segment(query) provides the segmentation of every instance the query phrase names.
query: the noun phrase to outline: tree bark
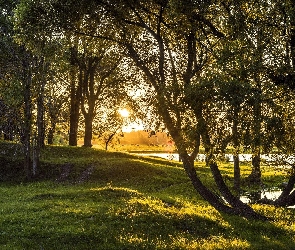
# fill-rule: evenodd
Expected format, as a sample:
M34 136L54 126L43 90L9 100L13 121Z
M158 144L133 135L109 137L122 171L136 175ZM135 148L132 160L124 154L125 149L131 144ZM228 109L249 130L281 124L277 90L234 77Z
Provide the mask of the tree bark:
M47 137L47 141L48 145L52 145L53 144L55 129L55 124L51 124L51 128L50 126L49 131Z
M45 131L44 110L44 91L46 82L45 79L44 63L42 60L41 65L42 63L41 67L43 67L43 70L39 73L42 74L41 79L40 87L38 92L37 103L37 121L36 119L37 127L37 133L35 133L33 140L33 165L32 174L34 177L37 173L40 166L40 156L41 148L45 148Z
M78 86L76 86L76 78L75 69L73 68L70 73L71 81L71 85L70 96L71 100L70 101L70 120L69 141L69 146L77 146L78 134L78 129L80 113L81 88L80 83L79 81Z
M244 203L238 198L233 195L225 183L220 172L218 168L218 166L215 162L211 162L213 163L210 163L210 168L212 173L214 177L215 183L217 184L218 188L222 195L229 204L236 210L238 214L243 216L247 218L258 219L262 220L266 220L268 219L264 216L257 213L248 205Z
M241 177L240 173L239 150L240 145L239 144L238 125L238 109L234 107L233 127L232 130L233 140L234 152L233 156L234 170L234 188L237 194L241 193L240 192L240 181Z
M290 176L289 180L286 186L283 190L280 196L274 201L274 205L277 206L289 206L294 204L295 203L294 194L294 190L292 195L292 193L291 193L294 187L295 181L295 175L291 175L293 176Z
M94 146L92 144L92 127L93 119L91 114L87 114L89 115L84 116L85 120L85 129L84 142L84 146L86 147L90 147Z
M80 73L82 81L81 84L82 95L81 102L81 108L85 121L84 147L92 147L93 122L93 121L95 114L95 106L98 94L97 92L95 95L94 90L95 82L95 72L97 68L99 60L99 59L95 57L93 58L89 57L91 58L88 58L88 68L86 67L82 69L81 69ZM83 78L82 77L83 74Z
M25 176L27 180L31 180L31 126L32 122L31 101L31 89L32 75L29 61L30 57L26 51L24 50L24 58L22 63L23 63L22 67L23 67L23 79L24 107L24 116L23 135L24 157L24 166Z
M230 203L231 207L224 204L221 198L211 192L201 181L198 177L195 170L194 165L189 156L185 153L180 153L183 163L184 168L192 183L196 191L206 200L217 210L224 213L232 215L237 215L242 216L246 218L251 219L267 220L266 217L257 213L249 206L241 201L233 195L231 193L225 184L219 171L218 167L215 163L211 163L210 166L212 172L214 176L215 182L216 182L221 193L228 202Z
M112 140L116 134L116 132L113 132L107 139L105 142L105 150L107 151L108 150L108 146L109 144Z

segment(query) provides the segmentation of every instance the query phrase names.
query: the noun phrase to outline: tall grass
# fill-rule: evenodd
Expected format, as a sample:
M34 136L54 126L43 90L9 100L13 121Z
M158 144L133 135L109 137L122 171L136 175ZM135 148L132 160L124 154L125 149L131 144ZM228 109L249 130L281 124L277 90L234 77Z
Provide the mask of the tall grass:
M19 181L15 183L5 181L0 183L0 249L103 249L247 249L295 249L295 209L277 208L267 205L253 205L254 209L270 218L270 222L263 222L247 220L234 216L228 216L217 212L194 191L180 164L176 162L157 159L133 156L128 154L106 152L92 149L61 147L48 147L42 154L42 168L39 175L39 181L27 183ZM198 165L197 169L203 180L214 189L209 171L204 166ZM221 169L230 183L232 176L232 169L230 164L224 164ZM267 173L267 182L278 181L276 176L273 180L268 168L263 172ZM3 171L1 175L12 175ZM1 166L2 171L7 167Z

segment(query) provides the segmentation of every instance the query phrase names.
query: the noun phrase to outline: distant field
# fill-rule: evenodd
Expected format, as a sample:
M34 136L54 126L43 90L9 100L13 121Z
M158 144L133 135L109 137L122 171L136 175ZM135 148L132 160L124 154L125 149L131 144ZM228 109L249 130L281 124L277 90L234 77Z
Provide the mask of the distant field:
M205 249L295 249L295 209L277 208L266 205L253 205L254 209L272 219L268 222L257 222L218 213L194 191L179 162L150 157L143 157L117 152L109 152L93 149L62 147L48 147L42 153L42 167L37 181L28 183L21 180L21 167L15 168L22 160L17 158L19 151L13 145L0 143L0 163L1 171L0 196L0 249L14 250L27 249L102 249ZM265 185L283 181L284 173L274 173L270 168L263 168ZM198 172L204 182L214 188L209 171L202 163L197 163ZM232 168L230 164L222 164L222 171L228 182L232 182ZM251 170L245 165L242 172L245 176Z

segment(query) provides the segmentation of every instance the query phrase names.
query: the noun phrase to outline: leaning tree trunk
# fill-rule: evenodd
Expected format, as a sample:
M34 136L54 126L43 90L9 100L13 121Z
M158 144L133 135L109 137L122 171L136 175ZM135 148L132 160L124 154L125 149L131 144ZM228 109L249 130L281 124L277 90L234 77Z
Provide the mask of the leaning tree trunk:
M291 175L287 184L283 190L281 194L273 203L276 206L290 206L295 204L295 191L292 192L293 189L295 184L295 174Z
M220 191L224 198L228 201L231 206L225 205L221 198L216 195L205 186L198 177L193 162L190 158L186 152L180 154L182 160L184 168L192 183L196 191L206 200L217 210L222 213L233 215L237 215L242 216L246 218L251 219L267 220L266 217L257 213L249 206L241 201L233 195L231 193L225 184L222 178L218 169L217 165L213 163L210 165L212 173Z
M217 184L218 188L222 195L225 199L237 212L239 214L247 218L264 220L268 219L264 216L257 213L248 205L242 202L240 199L233 195L225 183L219 170L218 166L215 162L211 162L210 164L210 168L212 173L214 177L215 183Z
M105 144L105 150L107 151L108 150L108 146L109 144L112 140L116 134L118 132L114 131L116 132L112 132L108 137L107 139L106 137Z
M183 163L183 166L187 174L190 179L192 184L196 191L216 209L221 212L225 212L225 213L234 215L238 215L237 211L236 211L232 208L224 204L220 198L215 194L208 189L201 181L198 177L195 169L193 161L190 158L186 152L179 152L181 158Z
M184 168L187 174L190 179L193 186L196 191L217 210L222 213L233 215L237 215L242 216L246 218L253 219L267 220L267 218L255 212L251 207L246 204L242 202L230 192L228 188L224 182L220 173L217 165L213 164L209 152L206 158L211 168L212 173L215 181L217 185L220 190L221 194L227 201L231 206L226 205L222 199L222 198L215 194L208 188L204 185L197 175L196 170L194 164L194 158L188 155L186 150L184 141L182 137L177 128L173 126L172 120L168 112L163 111L164 105L159 108L159 113L161 114L163 119L177 147L179 155L182 160ZM209 140L210 137L206 129L206 125L204 119L200 120L203 122L202 127L205 129L201 131L202 136L202 141ZM207 145L210 145L209 141L206 141Z

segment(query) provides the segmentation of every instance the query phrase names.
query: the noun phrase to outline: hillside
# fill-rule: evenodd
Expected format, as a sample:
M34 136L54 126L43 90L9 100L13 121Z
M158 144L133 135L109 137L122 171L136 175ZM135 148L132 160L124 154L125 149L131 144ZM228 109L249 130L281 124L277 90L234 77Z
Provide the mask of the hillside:
M26 183L21 181L21 167L17 165L22 161L17 156L21 149L15 145L2 143L0 147L1 153L1 178L0 191L1 210L0 225L0 249L142 249L279 249L294 249L295 239L294 209L286 209L263 205L253 205L256 210L272 218L272 222L256 222L220 214L205 202L192 188L182 168L180 163L151 157L141 157L124 153L102 151L93 149L62 147L47 147L42 153L42 168L36 181ZM199 169L202 180L210 183L211 179L205 167ZM14 178L15 182L10 181Z

